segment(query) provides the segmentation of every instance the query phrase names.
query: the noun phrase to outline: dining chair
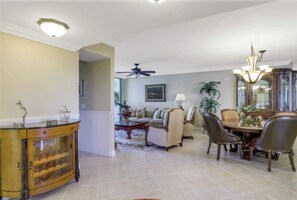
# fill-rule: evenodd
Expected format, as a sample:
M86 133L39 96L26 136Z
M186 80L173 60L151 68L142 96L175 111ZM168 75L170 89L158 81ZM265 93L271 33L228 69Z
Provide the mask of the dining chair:
M271 159L273 153L282 154L288 154L291 166L293 171L296 171L293 159L293 146L296 138L297 132L297 116L276 116L272 117L265 123L261 136L249 147L250 151L250 158L252 159L254 149L258 149L268 153L268 171L271 172Z
M287 111L283 112L279 112L275 113L274 117L275 116L297 116L297 112L290 111Z
M239 115L236 109L222 109L221 111L221 115L222 121L230 120L239 121L240 119ZM235 152L239 149L238 148L235 144L235 147L232 147L232 145L230 145L230 151ZM241 134L237 132L233 132L233 130L232 130L229 132L236 135ZM226 146L224 146L225 148L226 151Z
M242 159L242 142L239 137L230 133L226 130L224 128L220 119L215 115L211 113L202 113L206 128L209 138L209 144L207 152L208 155L211 147L211 143L213 143L217 144L218 148L217 149L217 160L221 159L220 158L221 145L232 144L238 144L239 146L239 154Z

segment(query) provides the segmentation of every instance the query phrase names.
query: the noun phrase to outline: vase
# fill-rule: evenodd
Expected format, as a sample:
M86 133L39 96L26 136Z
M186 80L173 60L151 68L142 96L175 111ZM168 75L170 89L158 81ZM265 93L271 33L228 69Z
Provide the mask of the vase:
M125 117L124 120L124 122L128 123L129 122L129 118L127 117Z

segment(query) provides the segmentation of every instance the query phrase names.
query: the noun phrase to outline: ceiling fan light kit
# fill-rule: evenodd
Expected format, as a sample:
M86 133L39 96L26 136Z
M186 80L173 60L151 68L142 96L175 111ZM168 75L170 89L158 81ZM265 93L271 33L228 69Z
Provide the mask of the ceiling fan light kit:
M146 0L149 2L153 4L159 4L165 2L167 0Z
M150 76L152 72L153 73L157 73L154 71L142 71L139 67L138 69L139 63L135 63L134 65L136 66L130 70L132 71L128 72L115 72L118 73L130 73L126 76L130 76L135 75L136 79L137 78L141 75L146 76Z
M67 24L51 18L42 18L38 20L37 23L46 34L53 37L60 37L65 34L69 27Z

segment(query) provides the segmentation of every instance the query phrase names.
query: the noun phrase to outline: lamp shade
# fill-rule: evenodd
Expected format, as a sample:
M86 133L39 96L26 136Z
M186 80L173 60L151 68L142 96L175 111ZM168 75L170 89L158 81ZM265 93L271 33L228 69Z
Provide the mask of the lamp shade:
M60 37L65 34L69 27L68 25L62 22L58 21L54 19L50 19L42 18L36 22L38 23L38 24L45 33L50 36L55 37Z
M186 100L186 98L184 94L182 93L178 93L175 99L175 101L182 101Z

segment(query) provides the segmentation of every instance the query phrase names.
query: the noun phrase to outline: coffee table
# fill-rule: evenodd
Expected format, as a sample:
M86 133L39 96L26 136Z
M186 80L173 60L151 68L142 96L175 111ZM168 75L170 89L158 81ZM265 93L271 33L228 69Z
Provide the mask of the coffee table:
M131 139L131 133L133 129L139 129L144 128L145 132L149 131L148 130L148 122L135 122L127 121L129 122L120 121L116 121L115 124L115 130L123 130L127 131L128 139Z

